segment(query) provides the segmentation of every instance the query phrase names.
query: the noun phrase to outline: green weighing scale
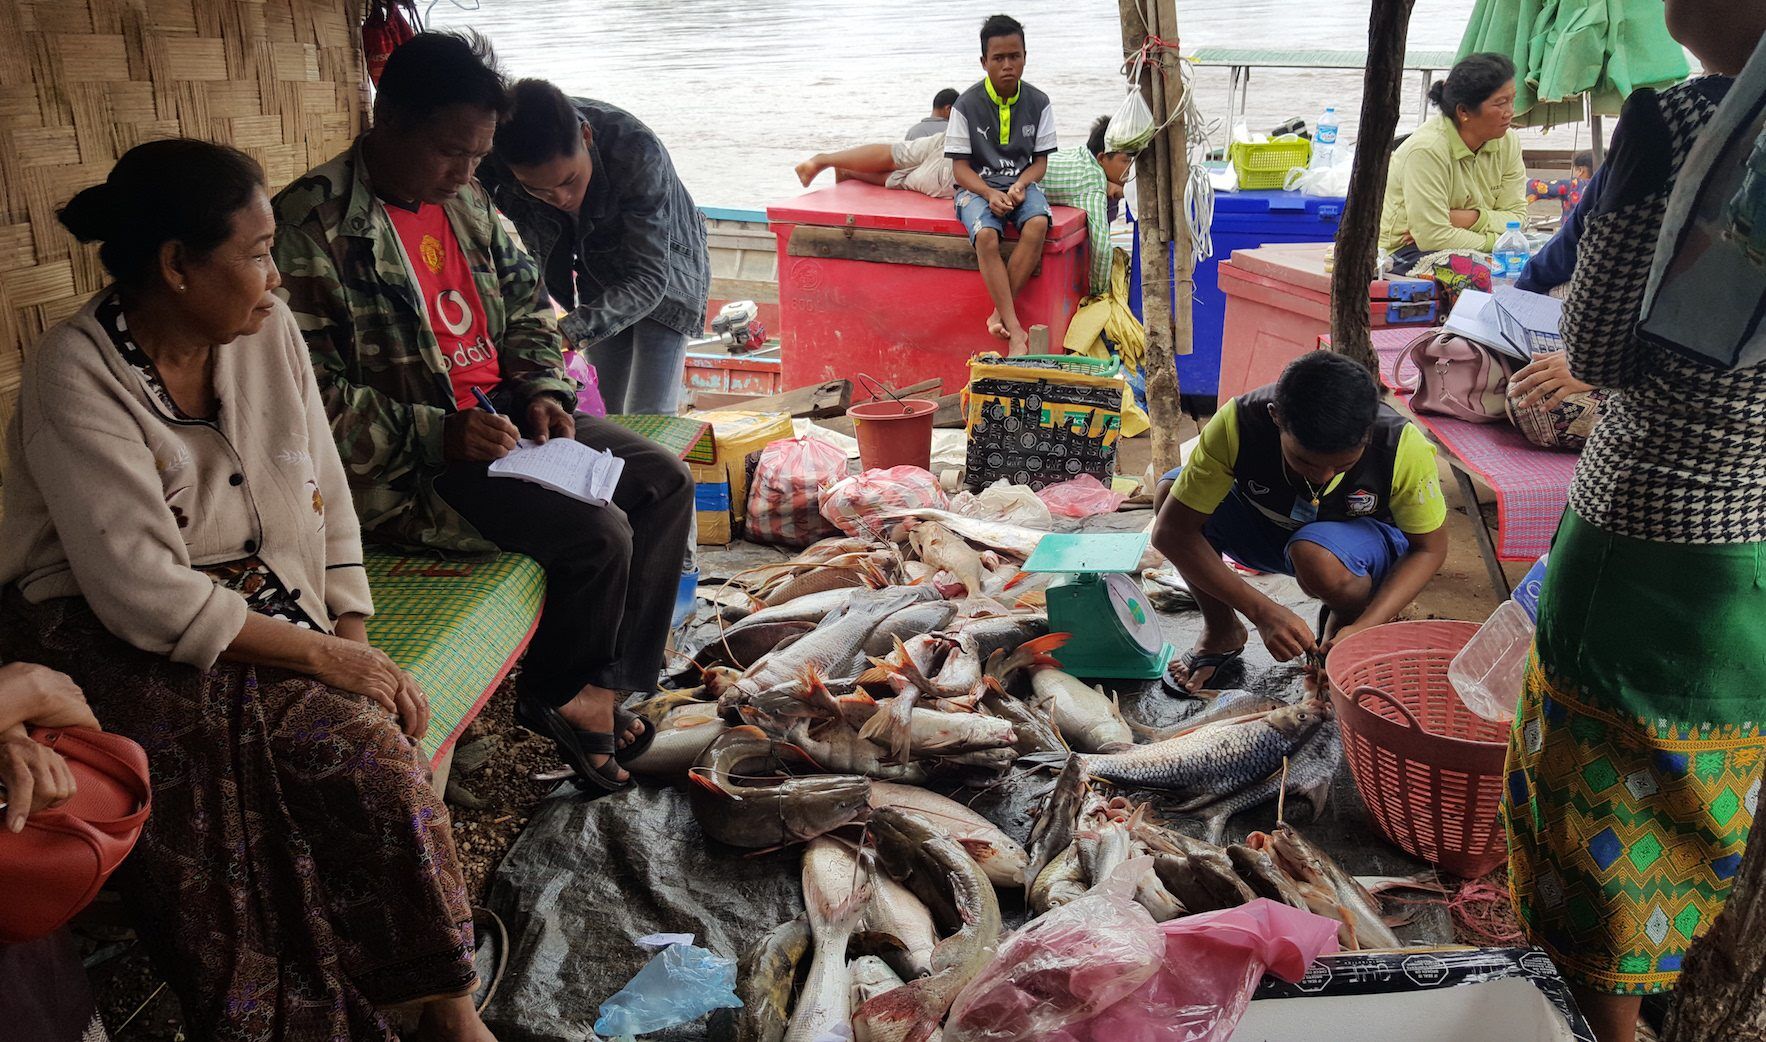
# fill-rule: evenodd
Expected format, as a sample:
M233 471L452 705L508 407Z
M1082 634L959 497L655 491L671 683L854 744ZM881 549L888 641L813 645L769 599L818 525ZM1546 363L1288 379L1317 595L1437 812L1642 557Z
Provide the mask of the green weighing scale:
M1066 576L1046 591L1050 631L1071 633L1072 639L1057 655L1065 671L1079 677L1142 679L1162 677L1175 652L1166 641L1134 575L1150 539L1146 533L1053 533L1043 536L1022 569L1027 572Z

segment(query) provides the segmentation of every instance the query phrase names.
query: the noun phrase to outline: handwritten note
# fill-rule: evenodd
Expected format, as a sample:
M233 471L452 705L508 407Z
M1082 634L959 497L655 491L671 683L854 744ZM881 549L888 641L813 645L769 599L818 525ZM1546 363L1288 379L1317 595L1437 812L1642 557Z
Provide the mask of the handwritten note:
M491 463L488 469L491 476L513 478L530 482L593 505L604 505L609 502L623 471L624 461L607 451L592 449L570 438L553 438L542 444L523 439L508 455Z

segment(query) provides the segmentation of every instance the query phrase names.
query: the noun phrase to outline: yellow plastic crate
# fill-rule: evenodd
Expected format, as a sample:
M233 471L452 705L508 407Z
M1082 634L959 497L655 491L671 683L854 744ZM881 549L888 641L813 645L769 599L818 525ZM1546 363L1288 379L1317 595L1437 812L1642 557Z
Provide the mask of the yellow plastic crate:
M1235 142L1230 145L1229 154L1236 171L1239 188L1247 190L1282 189L1291 168L1308 166L1311 154L1311 141L1297 138L1285 138L1261 143Z

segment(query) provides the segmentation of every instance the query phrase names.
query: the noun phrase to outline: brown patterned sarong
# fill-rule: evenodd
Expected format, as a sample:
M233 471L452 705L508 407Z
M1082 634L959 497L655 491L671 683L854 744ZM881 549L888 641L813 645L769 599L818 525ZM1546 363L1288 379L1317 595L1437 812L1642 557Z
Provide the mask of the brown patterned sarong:
M471 916L446 814L411 743L379 705L291 672L222 662L206 673L136 649L110 634L80 598L31 605L13 588L0 606L0 660L34 661L68 673L81 686L103 727L141 743L149 757L154 806L138 845L115 878L156 963L179 997L192 1038L244 1042L395 1039L379 1008L424 998L465 993L473 984Z

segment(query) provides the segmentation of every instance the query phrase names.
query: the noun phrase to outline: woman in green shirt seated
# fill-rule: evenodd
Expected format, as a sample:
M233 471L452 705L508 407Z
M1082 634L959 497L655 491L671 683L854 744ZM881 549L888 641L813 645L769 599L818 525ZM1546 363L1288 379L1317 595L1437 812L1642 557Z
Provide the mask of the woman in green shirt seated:
M1456 64L1446 80L1434 83L1429 96L1442 115L1426 122L1398 148L1392 158L1381 226L1380 249L1399 258L1402 271L1426 254L1444 251L1490 252L1510 221L1525 221L1527 208L1522 147L1511 127L1514 116L1516 68L1510 59L1497 53L1478 53Z

